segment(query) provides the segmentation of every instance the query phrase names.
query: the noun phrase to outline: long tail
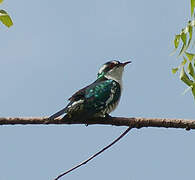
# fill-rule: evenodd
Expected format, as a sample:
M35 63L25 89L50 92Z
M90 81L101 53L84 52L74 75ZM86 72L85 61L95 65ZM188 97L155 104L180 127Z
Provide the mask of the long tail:
M67 109L67 107L64 108L56 113L49 117L49 119L54 119L60 116L65 113L66 113Z

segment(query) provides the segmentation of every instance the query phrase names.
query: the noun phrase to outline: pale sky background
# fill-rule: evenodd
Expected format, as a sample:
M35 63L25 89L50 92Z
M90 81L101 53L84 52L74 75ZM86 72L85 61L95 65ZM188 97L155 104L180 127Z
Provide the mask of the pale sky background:
M169 56L173 49L173 37L185 26L190 16L190 1L151 0L145 1L115 0L66 0L62 1L40 0L31 1L21 0L17 1L5 0L1 7L10 14L15 25L9 29L2 25L0 27L0 47L1 51L0 70L1 91L0 96L0 116L6 117L48 116L63 108L68 103L67 99L77 90L94 81L98 70L101 65L109 60L116 59L121 61L132 60L132 64L127 66L124 75L124 89L121 101L116 111L112 113L113 116L136 117L161 117L195 119L195 105L191 93L181 94L187 87L179 80L178 75L171 75L171 68L176 66L181 62L174 56ZM30 125L24 126L19 125L15 126L0 126L0 180L51 180L65 170L70 168L102 148L124 131L128 127L121 127L94 125L86 127L82 125ZM125 138L91 162L66 176L61 180L90 179L97 180L101 179L124 180L162 180L169 179L174 180L195 179L195 132L175 129L151 128L144 128L139 130L133 129Z

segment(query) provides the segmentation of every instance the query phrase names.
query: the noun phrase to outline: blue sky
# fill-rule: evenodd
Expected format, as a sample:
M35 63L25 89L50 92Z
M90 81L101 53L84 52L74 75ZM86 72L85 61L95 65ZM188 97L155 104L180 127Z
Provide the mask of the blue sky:
M101 0L63 1L56 2L47 0L37 1L17 1L5 0L1 8L7 10L14 22L14 26L9 29L1 25L0 29L1 39L0 47L1 51L0 72L1 91L0 96L0 116L9 117L49 116L63 107L68 103L67 99L77 90L95 80L98 69L104 63L110 60L115 59L122 61L131 60L132 64L127 66L124 76L124 88L122 98L117 110L112 113L113 116L136 117L160 117L194 119L194 103L191 93L181 94L187 87L179 80L178 75L171 75L171 68L179 65L179 60L174 56L169 56L173 49L173 38L185 25L190 15L190 2L184 1L159 1L151 0L147 1L109 0L105 1ZM118 136L126 127L99 126L67 125L34 126L30 125L24 126L0 126L0 151L1 155L0 168L0 180L26 179L30 180L39 179L44 180L53 178L63 171L75 165L97 151ZM193 131L189 131L173 129L145 128L140 130L134 129L116 145L96 159L67 176L69 180L77 178L84 179L123 179L134 180L147 179L154 180L175 179L179 180L188 179L194 179L194 154L195 148L194 141L195 135Z

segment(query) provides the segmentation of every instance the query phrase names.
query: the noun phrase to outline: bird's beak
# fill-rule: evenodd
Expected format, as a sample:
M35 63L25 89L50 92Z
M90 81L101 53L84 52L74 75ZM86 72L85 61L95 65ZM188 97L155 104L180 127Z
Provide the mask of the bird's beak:
M122 65L123 67L132 62L130 61L129 61L122 63Z

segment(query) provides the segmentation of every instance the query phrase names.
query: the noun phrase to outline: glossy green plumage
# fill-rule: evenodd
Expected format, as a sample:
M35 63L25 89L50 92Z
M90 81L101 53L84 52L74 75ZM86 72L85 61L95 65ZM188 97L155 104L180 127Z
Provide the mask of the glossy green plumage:
M107 80L97 83L95 83L90 86L86 89L85 94L84 108L89 111L95 113L99 113L99 112L103 114L108 113L110 112L106 112L112 109L110 108L115 108L111 106L117 103L119 101L121 93L121 89L119 84L116 81L112 80Z

